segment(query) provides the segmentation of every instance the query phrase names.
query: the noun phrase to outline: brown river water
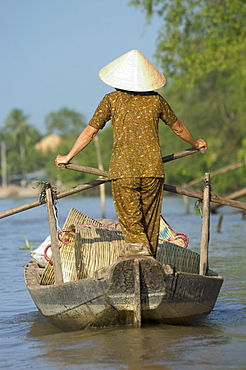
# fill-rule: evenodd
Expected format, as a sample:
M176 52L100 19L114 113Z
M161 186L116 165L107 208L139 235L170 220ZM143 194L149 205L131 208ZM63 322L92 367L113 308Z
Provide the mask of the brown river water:
M140 329L125 327L106 328L64 333L57 329L39 313L25 286L23 275L23 266L28 262L30 251L21 249L25 244L24 238L34 243L34 248L38 247L49 234L46 205L41 206L0 220L0 335L0 369L96 369L151 369L246 369L246 244L245 239L246 221L242 219L242 214L229 207L220 208L219 213L211 216L211 231L209 252L210 268L223 276L225 280L214 309L200 326L178 326L166 325L146 326ZM201 221L201 216L193 213L194 200L190 200L191 215L185 214L185 208L181 197L172 196L164 198L163 210L162 214L175 231L186 233L190 239L189 249L199 252ZM57 205L59 225L62 225L69 210L73 207L93 218L101 218L100 203L99 198L71 197L60 200ZM34 199L0 199L0 212L27 202ZM110 197L106 202L106 218L115 219L112 201ZM223 214L221 233L216 231L220 213Z

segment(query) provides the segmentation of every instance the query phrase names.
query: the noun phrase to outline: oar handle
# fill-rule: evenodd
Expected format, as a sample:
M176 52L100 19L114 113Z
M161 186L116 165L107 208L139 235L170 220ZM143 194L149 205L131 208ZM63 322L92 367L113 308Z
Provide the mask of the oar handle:
M59 165L60 169L62 170L69 169L81 172L83 172L87 173L104 177L108 177L108 171L106 171L95 168L69 163L70 164L63 164Z
M199 151L201 154L205 154L207 149L204 147L203 147L199 149Z
M206 152L206 148L204 147L200 149L192 148L186 149L182 151L168 155L164 157L162 157L162 162L165 163L169 162L170 161L184 157L195 153L200 152L202 154L204 154Z

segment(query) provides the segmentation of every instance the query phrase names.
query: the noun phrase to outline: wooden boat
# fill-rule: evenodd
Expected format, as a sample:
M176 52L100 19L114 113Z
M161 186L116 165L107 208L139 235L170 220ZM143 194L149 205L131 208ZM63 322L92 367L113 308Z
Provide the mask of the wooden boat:
M144 324L190 324L204 317L213 309L224 279L208 269L206 275L199 273L200 255L168 240L160 236L158 249L156 257L133 256L124 258L118 257L119 247L123 241L123 237L117 227L105 226L109 220L93 220L72 208L63 227L65 231L61 238L66 239L66 244L60 249L64 282L54 284L54 270L50 264L42 268L34 258L25 266L25 282L33 301L42 314L51 320L54 325L64 331L70 331L93 327L104 327L120 325L132 325L139 327ZM163 224L162 231L167 227L169 232L174 232L168 224ZM184 239L180 236L180 242L184 244Z
M246 210L245 203L215 196L211 194L209 174L205 174L203 193L165 184L164 190L170 192L203 200L201 243L200 248L200 255L185 248L184 241L181 236L179 243L176 236L171 238L161 233L156 257L133 256L125 258L119 258L118 248L124 237L116 230L110 231L105 228L105 220L93 220L72 209L63 228L64 232L69 231L68 242L59 252L57 238L56 222L54 212L53 198L58 199L98 186L107 182L107 171L73 164L69 164L60 169L69 169L101 176L97 179L58 194L53 197L50 193L50 183L46 190L46 195L37 200L0 213L0 219L46 203L48 211L54 268L49 263L45 268L33 257L25 267L25 283L35 304L42 314L48 318L58 327L63 330L78 330L91 327L102 327L116 325L132 325L139 327L145 323L175 323L188 324L198 320L210 313L214 306L224 279L208 268L208 253L210 206L210 201L223 205L231 206L239 209ZM198 149L191 148L180 152L172 154L162 158L163 162L168 162L198 152ZM164 223L168 230L172 235L172 230L169 225Z
M209 225L210 215L210 201L245 209L245 204L212 196L210 190L210 175L205 173L203 194L191 192L171 186L165 185L164 190L203 199L202 226L200 255L185 248L184 241L181 236L179 241L175 238L166 237L164 230L175 234L171 228L166 222L160 228L161 232L156 257L132 256L125 258L119 257L119 246L123 241L123 237L119 230L105 230L105 220L93 220L72 209L62 229L72 231L74 239L69 235L67 245L59 250L56 241L56 229L54 220L49 216L52 247L52 252L55 258L54 269L50 266L43 268L33 259L25 267L25 282L32 298L40 312L47 317L58 327L63 330L77 330L93 327L105 327L114 325L133 325L140 328L142 324L149 323L190 324L199 320L211 312L215 304L224 279L209 268L208 259ZM100 170L72 164L67 164L66 168L94 174L104 177L79 187L62 195L66 196L107 182L107 172ZM163 162L179 158L198 151L193 148L163 158ZM47 191L46 196L49 215L49 206L51 197Z

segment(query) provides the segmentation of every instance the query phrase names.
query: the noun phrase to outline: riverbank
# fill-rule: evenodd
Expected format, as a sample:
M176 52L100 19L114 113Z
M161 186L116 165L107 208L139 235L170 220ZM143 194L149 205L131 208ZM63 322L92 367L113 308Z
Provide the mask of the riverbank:
M4 187L0 186L0 199L4 199L17 198L21 199L24 198L39 198L39 196L42 190L42 186L39 186L36 188L31 185L30 186L24 187L16 186L12 186ZM99 189L91 188L93 189L88 189L82 192L77 194L77 196L82 196L82 194L88 196L99 196ZM57 190L59 193L65 190L69 190L67 189L69 188L61 184Z
M36 198L39 196L40 192L40 187L36 188L35 188L31 186L27 187L13 186L9 186L7 187L0 187L0 199L15 198Z

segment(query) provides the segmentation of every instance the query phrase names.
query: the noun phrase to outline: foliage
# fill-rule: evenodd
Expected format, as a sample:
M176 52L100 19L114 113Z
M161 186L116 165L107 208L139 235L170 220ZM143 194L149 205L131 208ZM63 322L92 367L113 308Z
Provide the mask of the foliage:
M19 154L22 159L27 157L26 149L33 138L38 138L39 135L34 125L28 124L27 122L28 118L21 110L17 109L13 109L10 113L6 120L4 124L4 132L10 136L11 140L11 144L19 148Z
M37 141L42 137L34 125L27 122L28 120L28 116L24 114L22 110L17 109L13 109L5 120L2 132L0 132L0 138L6 143L7 153L7 170L9 175L11 175L35 171L38 167L38 159L33 152L33 147Z
M159 16L163 21L163 26L159 31L156 56L164 71L168 71L168 75L173 75L182 77L182 82L190 85L202 78L217 72L231 71L229 73L236 73L241 76L245 74L246 26L245 22L246 10L246 4L244 0L174 0L170 1L166 0L133 0L129 3L145 10L148 21L155 14Z
M47 129L47 134L54 133L65 137L68 135L77 137L82 130L85 126L85 118L83 114L74 111L64 107L56 112L52 112L46 116L45 120L45 124Z
M168 78L168 84L161 92L169 102L177 115L189 128L195 138L203 137L207 142L209 149L204 157L188 158L166 165L167 182L186 183L192 177L200 176L200 172L209 172L235 162L244 160L246 151L245 112L244 104L246 87L245 78L246 23L245 25L246 3L242 0L191 0L131 0L130 4L143 9L146 14L147 20L150 21L154 15L163 20L163 24L159 30L156 49L156 59ZM227 173L215 180L216 188L224 194L245 186L245 166L239 170ZM161 135L162 148L166 151L172 148L176 148L181 145L170 133Z
M26 246L20 246L19 249L28 250L33 250L34 242L31 242L29 241L24 233L22 233L23 237L24 237L25 245Z

